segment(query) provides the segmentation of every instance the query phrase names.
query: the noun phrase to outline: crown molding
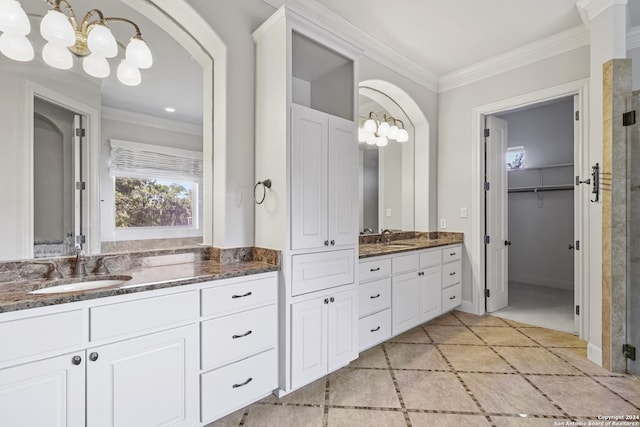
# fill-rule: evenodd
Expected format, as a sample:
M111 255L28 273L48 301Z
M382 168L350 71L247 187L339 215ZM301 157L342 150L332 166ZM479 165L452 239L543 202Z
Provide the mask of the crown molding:
M576 27L523 46L469 66L446 74L440 77L439 92L443 92L503 73L532 63L585 46L590 44L590 32L586 26L581 25Z
M438 76L431 71L426 69L393 49L385 45L367 33L360 29L317 1L313 0L261 0L277 9L284 4L293 8L300 15L324 29L339 36L349 42L362 49L365 56L398 73L434 92L437 92L438 84Z
M101 118L143 126L151 127L164 130L182 133L199 136L203 136L203 131L202 126L170 119L162 118L144 114L131 112L119 109L108 107L102 107L101 112Z
M626 5L628 2L628 0L579 0L576 2L576 6L585 25L589 26L591 21L599 14L609 7L614 5L621 4Z
M640 48L640 26L635 26L630 29L627 34L627 50L630 50Z

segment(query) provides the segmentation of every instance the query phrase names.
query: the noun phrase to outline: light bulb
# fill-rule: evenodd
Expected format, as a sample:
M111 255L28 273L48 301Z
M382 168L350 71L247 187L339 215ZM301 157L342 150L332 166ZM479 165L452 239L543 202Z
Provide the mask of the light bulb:
M371 134L372 134L377 131L377 126L376 122L372 119L367 119L369 120L366 120L363 126L363 129L367 132Z
M117 69L117 77L120 82L125 85L132 86L138 86L141 82L141 75L139 69L134 66L129 60L122 60Z
M358 142L362 143L365 142L366 142L368 134L363 128L358 128Z
M397 138L396 138L398 142L404 142L408 141L409 137L408 132L404 129L399 129Z
M375 135L371 134L367 135L366 143L369 145L375 145L377 137Z
M83 68L86 73L94 77L99 78L104 78L109 76L110 72L110 68L107 60L103 57L95 53L91 53L83 59Z
M50 66L59 69L65 70L70 69L73 65L73 56L70 51L66 47L53 42L47 42L42 51L42 59Z
M29 34L31 28L29 19L18 1L12 0L2 0L0 3L0 32L23 36Z
M69 47L74 45L76 41L75 32L70 22L62 12L54 10L50 10L41 21L40 27L40 31L44 39L50 42L54 42L60 46Z
M381 137L377 137L376 140L375 144L379 147L383 147L387 145L388 144L388 140L387 137L383 136L379 136Z
M31 61L34 57L34 51L32 46L26 36L8 33L4 33L0 34L0 52L9 58L17 61L24 62Z
M116 56L118 52L118 48L117 43L110 29L102 24L97 24L88 32L87 42L87 46L92 53L95 53L104 58L111 58Z
M390 128L389 124L386 122L382 122L378 128L378 134L381 136L387 136Z
M134 66L140 69L146 69L151 67L153 63L153 58L150 50L147 45L145 41L140 38L133 37L130 41L126 48L125 54L125 58Z
M396 125L392 125L394 126L391 126L387 135L388 138L391 139L397 139L399 129Z

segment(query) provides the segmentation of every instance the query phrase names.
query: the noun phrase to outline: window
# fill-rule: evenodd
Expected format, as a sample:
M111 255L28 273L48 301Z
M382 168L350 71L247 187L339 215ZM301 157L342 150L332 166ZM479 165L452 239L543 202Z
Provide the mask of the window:
M507 170L523 169L525 166L525 153L524 146L520 146L516 147L511 147L507 148L506 159L506 164Z

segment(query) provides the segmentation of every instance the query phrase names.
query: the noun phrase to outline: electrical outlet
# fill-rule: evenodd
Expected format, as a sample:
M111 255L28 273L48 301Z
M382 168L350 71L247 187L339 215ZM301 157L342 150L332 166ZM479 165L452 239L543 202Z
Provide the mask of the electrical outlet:
M386 217L390 217L392 216L391 211L390 207L389 209L388 207L386 210Z
M442 229L446 229L447 227L446 219L441 219L440 222L440 228Z
M461 207L460 210L460 218L467 218L468 216L468 211L467 207Z

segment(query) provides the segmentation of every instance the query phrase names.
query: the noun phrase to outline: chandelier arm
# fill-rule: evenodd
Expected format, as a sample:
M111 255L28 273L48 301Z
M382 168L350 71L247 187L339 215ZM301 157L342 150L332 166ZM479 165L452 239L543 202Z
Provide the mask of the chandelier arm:
M58 11L62 13L61 6L63 4L68 15L73 28L76 32L79 28L77 18L73 9L71 5L68 0L43 0L52 7L52 10Z
M84 34L88 34L88 32L91 28L97 24L101 23L105 23L104 16L102 12L98 9L92 9L86 13L82 20L80 31ZM89 21L94 14L94 13L100 18L95 20L93 21ZM66 1L68 0L61 0Z
M115 17L106 17L102 19L105 23L110 22L122 22L127 23L133 26L135 30L135 34L134 37L137 38L141 38L141 33L140 29L137 24L130 20L125 18Z

